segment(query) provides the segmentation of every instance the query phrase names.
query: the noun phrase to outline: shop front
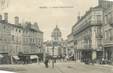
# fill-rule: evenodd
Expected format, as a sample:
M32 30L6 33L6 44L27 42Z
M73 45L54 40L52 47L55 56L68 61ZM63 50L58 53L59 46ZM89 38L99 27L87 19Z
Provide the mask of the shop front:
M92 59L92 50L88 49L84 49L83 51L82 49L82 54L81 61L87 64L91 63Z
M96 63L101 64L103 57L103 50L99 50L99 52L97 49L97 54Z
M113 63L113 47L104 47L104 64L109 64Z

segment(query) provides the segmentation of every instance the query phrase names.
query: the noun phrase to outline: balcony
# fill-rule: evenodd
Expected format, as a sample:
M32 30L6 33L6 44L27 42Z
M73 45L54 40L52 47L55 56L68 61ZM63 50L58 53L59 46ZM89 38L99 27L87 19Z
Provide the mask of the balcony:
M104 44L113 44L113 40L104 40Z
M104 38L103 45L107 47L113 46L113 38L112 40L109 38L105 39Z

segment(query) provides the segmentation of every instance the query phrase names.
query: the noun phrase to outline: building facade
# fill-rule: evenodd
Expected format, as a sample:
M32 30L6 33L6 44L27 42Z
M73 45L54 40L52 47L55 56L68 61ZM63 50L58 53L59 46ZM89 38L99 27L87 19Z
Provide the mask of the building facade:
M103 60L108 60L113 61L113 45L112 47L113 43L112 41L113 35L112 36L113 30L113 24L112 20L113 16L112 14L113 10L113 2L111 1L102 0L98 0L98 6L90 8L90 10L86 12L84 16L78 16L78 20L76 24L72 27L72 33L71 33L73 37L74 49L75 59L83 62L99 62L99 63ZM68 39L69 41L69 37L68 35Z
M30 56L31 55L38 55L39 53L43 53L43 32L41 31L40 30L37 23L32 24L30 23L21 24L19 21L19 17L16 16L14 20L15 20L15 23L13 24L9 23L8 20L8 13L4 13L4 19L3 19L1 14L0 16L0 46L1 44L0 49L0 54L3 55L4 58L4 54L10 57L10 56L14 57L12 56L18 56L19 52L21 52L22 53Z
M72 38L74 38L72 33L68 35L67 38L67 54L69 57L73 57L75 60L75 54L74 51L75 53L74 44L74 39Z
M113 6L111 6L111 7L104 11L104 19L103 32L103 41L104 55L104 59L112 62L113 64Z
M77 24L75 24L73 28L74 42L75 48L77 49L76 54L77 52L76 56L76 60L79 59L77 60L81 60L85 61L88 60L92 60L93 56L93 53L96 53L97 50L100 50L100 48L99 48L101 44L101 28L100 28L102 25L102 17L103 13L101 8L97 7L96 8L92 8L84 15L86 16L84 16L79 20L78 20Z
M103 23L104 19L104 13L106 10L107 9L112 6L112 2L111 1L99 0L98 3L99 1L99 5L95 7L91 8L90 9L90 10L86 12L84 16L78 16L78 20L76 24L72 27L72 32L74 39L74 47L76 50L75 52L76 60L79 60L84 62L89 61L89 62L97 60L95 61L101 61L103 57L103 31L104 33L103 29L104 21Z

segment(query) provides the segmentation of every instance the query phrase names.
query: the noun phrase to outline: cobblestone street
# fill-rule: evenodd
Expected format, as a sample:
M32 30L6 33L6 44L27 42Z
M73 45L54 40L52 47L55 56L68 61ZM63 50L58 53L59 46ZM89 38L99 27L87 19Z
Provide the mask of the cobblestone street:
M45 68L44 64L40 63L42 64L36 64L22 65L10 65L8 66L9 65L0 66L1 69L2 67L2 70L7 70L12 71L18 73L109 73L107 72L112 73L113 73L113 67L109 65L87 65L80 63L68 62L64 62L62 63L56 63L54 68L50 67L52 66L50 62L49 67L50 68Z

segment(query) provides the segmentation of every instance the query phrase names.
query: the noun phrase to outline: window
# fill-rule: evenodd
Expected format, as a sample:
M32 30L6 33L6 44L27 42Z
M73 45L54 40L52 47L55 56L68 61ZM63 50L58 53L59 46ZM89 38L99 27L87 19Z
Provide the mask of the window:
M32 40L32 38L30 38L30 43Z
M112 14L110 12L106 17L106 19L107 23L111 24L112 22Z
M110 37L109 35L109 40L112 41L113 39L113 35L112 31L113 31L112 29L109 29L109 33Z
M34 38L33 41L34 43Z
M105 40L108 40L109 34L108 36L108 31L105 31Z
M97 15L97 19L95 20L97 20L97 24L100 24L101 22L101 15Z
M19 29L16 29L16 33L18 30Z
M108 29L110 30L105 31L105 40L107 40L112 41L113 39L113 30L112 29Z
M107 24L108 18L106 14L105 17L105 24Z
M97 27L97 33L100 34L101 34L101 27L99 27L101 26Z
M14 42L14 35L12 35L12 39Z
M21 30L18 31L21 32Z

